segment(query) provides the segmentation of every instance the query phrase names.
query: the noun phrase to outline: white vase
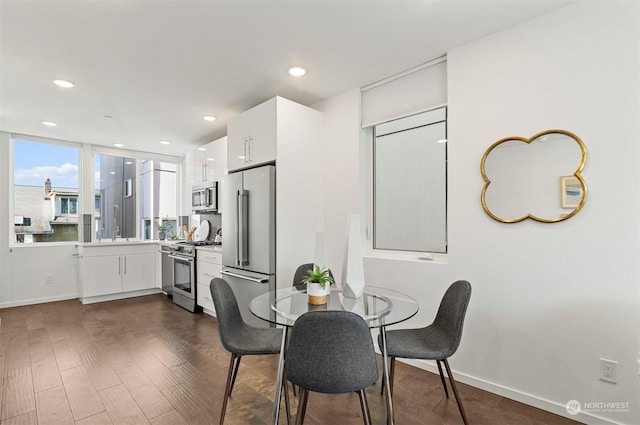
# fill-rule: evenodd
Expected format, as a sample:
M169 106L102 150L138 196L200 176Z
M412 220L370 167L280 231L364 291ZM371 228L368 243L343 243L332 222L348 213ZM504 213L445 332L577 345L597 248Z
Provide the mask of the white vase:
M330 291L329 284L330 283L326 283L324 288L318 283L312 282L307 283L307 287L308 303L314 305L321 305L327 303L327 297Z
M361 236L359 215L353 214L349 216L348 225L348 236L346 257L342 276L344 282L342 286L344 296L348 298L359 298L363 293L365 284L364 277L363 256Z

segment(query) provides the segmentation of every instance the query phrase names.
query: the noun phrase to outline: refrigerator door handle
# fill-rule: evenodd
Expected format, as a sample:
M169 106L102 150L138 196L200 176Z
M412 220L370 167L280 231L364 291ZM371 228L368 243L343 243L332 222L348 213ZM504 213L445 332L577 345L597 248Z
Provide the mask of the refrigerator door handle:
M239 229L237 236L238 237L237 250L237 258L236 265L241 266L245 266L249 264L248 252L248 198L249 192L246 190L237 191L238 213L237 221Z
M242 214L241 209L241 192L239 189L236 193L236 205L235 212L236 214L234 234L235 234L236 242L235 265L240 267L241 237L241 221L240 219Z
M250 281L256 283L266 283L269 281L268 278L254 278L247 276L231 272L228 270L223 270L222 269L221 274L241 279Z

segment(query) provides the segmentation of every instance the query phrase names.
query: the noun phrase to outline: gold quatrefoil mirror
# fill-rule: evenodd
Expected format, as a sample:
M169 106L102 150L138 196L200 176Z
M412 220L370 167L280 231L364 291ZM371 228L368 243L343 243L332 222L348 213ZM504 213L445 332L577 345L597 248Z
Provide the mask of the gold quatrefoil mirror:
M485 182L481 194L482 209L492 218L502 223L516 223L529 218L538 222L549 223L559 222L570 218L577 214L585 203L587 195L586 183L580 174L586 163L586 148L582 140L575 134L564 130L547 130L529 138L515 137L504 138L491 145L484 154L481 161L481 172Z

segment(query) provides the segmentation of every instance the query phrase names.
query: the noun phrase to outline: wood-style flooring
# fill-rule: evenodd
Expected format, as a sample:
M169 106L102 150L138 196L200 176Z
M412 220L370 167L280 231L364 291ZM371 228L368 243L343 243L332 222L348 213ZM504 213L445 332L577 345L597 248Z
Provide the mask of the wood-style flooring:
M164 294L125 300L84 305L75 300L4 309L0 309L0 425L118 425L123 424L194 425L218 423L229 357L219 342L216 319L207 315L191 313L175 305ZM394 399L397 425L428 424L463 424L454 398L446 399L438 376L397 362ZM225 425L261 425L270 423L277 356L248 356L243 359L233 393L228 406ZM471 424L568 425L577 422L459 383L459 389ZM325 395L311 393L305 424L362 424L357 394ZM385 424L386 410L377 385L367 390L373 423ZM280 423L286 423L284 413ZM455 370L455 357L451 363Z

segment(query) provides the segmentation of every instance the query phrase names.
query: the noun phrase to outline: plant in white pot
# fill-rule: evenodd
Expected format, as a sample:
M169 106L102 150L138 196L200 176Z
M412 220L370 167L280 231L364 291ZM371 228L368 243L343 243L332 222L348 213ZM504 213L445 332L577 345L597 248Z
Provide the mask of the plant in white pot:
M156 228L158 232L158 239L161 240L165 240L166 237L168 232L172 230L172 226L169 224L162 224L156 223Z
M302 281L307 284L308 303L312 305L322 305L327 303L327 299L330 289L330 284L333 283L333 278L331 277L329 269L324 269L314 263L313 268L307 272L307 276Z

